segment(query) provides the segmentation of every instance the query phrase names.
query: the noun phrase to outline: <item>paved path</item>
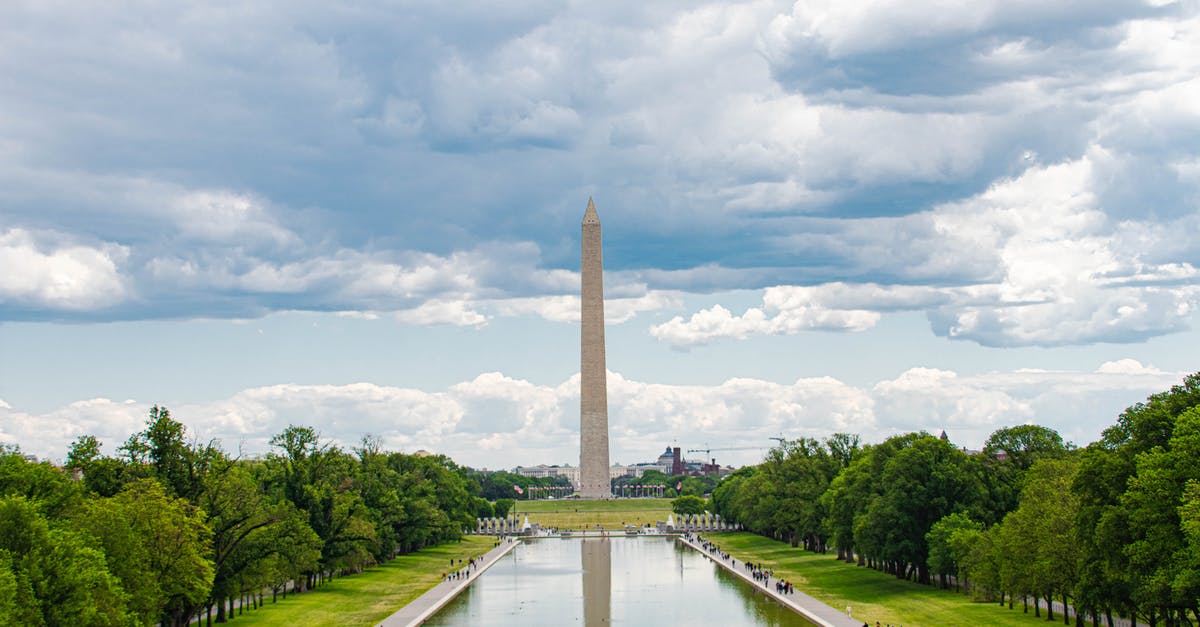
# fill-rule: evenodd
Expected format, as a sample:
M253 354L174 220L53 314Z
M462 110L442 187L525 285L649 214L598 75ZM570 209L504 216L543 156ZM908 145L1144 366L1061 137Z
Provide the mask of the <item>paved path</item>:
M712 561L750 584L783 605L792 609L810 621L823 627L861 627L863 622L852 618L841 612L798 590L786 595L776 592L774 586L778 579L769 579L765 581L755 581L750 572L744 568L744 561L735 567L729 559L723 559L719 553L712 553L702 547L700 541L694 536L679 536L679 540L708 558Z
M443 581L378 624L377 627L407 627L420 625L454 598L499 559L515 548L520 541L510 538L488 552L466 578Z

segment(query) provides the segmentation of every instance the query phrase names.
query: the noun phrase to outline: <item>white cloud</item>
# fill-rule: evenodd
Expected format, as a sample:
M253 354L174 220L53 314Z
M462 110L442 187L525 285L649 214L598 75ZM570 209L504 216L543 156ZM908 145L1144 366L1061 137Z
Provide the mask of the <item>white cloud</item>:
M93 246L46 237L41 241L31 232L17 228L0 232L0 265L4 270L0 275L0 304L31 306L38 309L77 311L107 307L120 303L128 297L129 289L119 267L125 262L129 251L124 247L109 243Z
M808 287L778 286L763 291L763 308L752 308L737 317L720 304L651 328L652 336L680 347L724 338L743 339L751 335L795 333L806 329L859 331L875 325L883 313L894 310L925 310L937 334L991 346L1085 344L1101 341L1133 341L1185 329L1200 303L1199 270L1193 265L1162 254L1200 237L1200 224L1190 214L1177 219L1169 230L1152 221L1111 219L1102 209L1095 189L1115 168L1111 152L1097 146L1081 159L1050 165L1033 164L1014 178L999 181L976 196L904 218L879 219L874 229L863 224L858 235L864 243L852 252L872 273L890 269L901 281L922 282L966 268L978 269L965 275L976 282L956 285L890 285L838 282Z
M396 319L402 322L422 326L445 324L457 326L473 326L478 327L484 325L488 322L488 317L470 308L470 303L463 301L430 300L423 303L417 308L396 312Z
M862 389L828 377L803 378L789 384L737 377L715 385L674 385L632 380L612 371L608 373L612 459L628 462L653 459L671 441L687 448L752 448L748 451L713 451L720 462L757 463L773 436L822 438L837 432L861 434L865 442L877 442L897 433L923 429L935 434L944 428L956 444L977 448L997 428L1028 422L1049 426L1080 445L1092 441L1126 407L1177 383L1183 374L1166 372L1131 359L1121 359L1088 371L1018 370L967 375L920 366ZM506 468L521 464L578 462L578 374L550 387L491 371L436 392L366 383L339 385L283 384L246 389L227 399L171 406L173 417L188 426L190 434L202 441L218 438L226 450L254 455L268 451L268 440L291 424L313 426L327 438L345 447L356 446L365 433L380 436L388 449L412 452L421 448L449 455L460 463L479 467ZM43 457L62 459L75 436L92 433L105 442L108 453L144 424L149 404L92 399L40 414L21 412L0 401L0 439Z
M848 284L839 282L810 287L792 286L775 286L764 291L762 308L750 308L737 317L720 305L699 311L686 320L678 315L667 322L651 327L650 332L656 339L677 346L704 344L723 338L744 339L752 335L789 335L812 330L858 332L874 327L881 317L880 311L918 308L944 302L947 296L937 289L917 286L884 286L873 284Z

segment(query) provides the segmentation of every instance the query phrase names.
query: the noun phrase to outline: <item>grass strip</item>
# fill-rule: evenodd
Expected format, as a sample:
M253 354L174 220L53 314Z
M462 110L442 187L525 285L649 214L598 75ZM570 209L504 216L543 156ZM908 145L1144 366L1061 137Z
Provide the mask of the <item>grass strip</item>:
M441 574L451 570L450 559L465 559L484 554L494 546L495 538L488 536L467 536L460 542L448 543L398 557L383 565L368 569L362 573L336 579L311 591L271 603L269 598L262 607L232 618L230 625L284 626L293 627L297 625L312 626L374 625L418 597L441 581Z
M612 531L621 530L625 524L640 526L666 520L671 513L671 499L618 499L599 501L589 501L569 499L554 500L517 501L515 515L522 520L527 515L531 523L537 523L544 527L556 527L560 529L595 529L597 525Z
M976 602L968 595L908 581L870 569L839 561L833 553L822 555L795 548L786 543L747 533L714 534L709 538L741 563L747 561L760 563L808 594L841 611L851 606L852 616L868 624L916 626L925 625L1020 625L1047 624L1044 606L1041 618L1035 618L1032 609L1025 615L1019 602L1012 611L992 602ZM1056 612L1054 624L1062 624L1062 615Z

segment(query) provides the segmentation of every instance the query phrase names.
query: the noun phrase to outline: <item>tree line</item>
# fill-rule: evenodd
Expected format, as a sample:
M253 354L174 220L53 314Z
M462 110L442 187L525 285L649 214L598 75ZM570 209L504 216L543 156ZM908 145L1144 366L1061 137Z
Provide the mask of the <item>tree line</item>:
M1030 424L1004 428L991 435L978 455L925 432L901 434L874 445L863 445L857 435L837 434L823 441L807 438L787 441L770 451L763 463L737 471L712 492L713 511L753 531L816 552L833 552L840 559L925 584L949 587L1013 608L1016 603L1054 620L1053 600L1075 607L1075 623L1112 624L1114 614L1168 626L1200 624L1200 376L1197 372L1179 384L1125 410L1099 440L1081 449L1065 442L1053 429Z
M15 447L0 448L0 625L185 625L196 614L219 623L266 601L263 596L303 592L339 575L353 573L406 552L461 538L464 529L474 528L476 516L495 512L470 472L442 456L419 456L383 451L378 440L368 437L349 451L322 441L311 427L290 426L270 439L271 452L261 459L235 458L214 443L189 442L185 428L165 408L153 407L143 430L130 436L114 456L103 455L98 439L84 435L73 442L64 467L30 461Z

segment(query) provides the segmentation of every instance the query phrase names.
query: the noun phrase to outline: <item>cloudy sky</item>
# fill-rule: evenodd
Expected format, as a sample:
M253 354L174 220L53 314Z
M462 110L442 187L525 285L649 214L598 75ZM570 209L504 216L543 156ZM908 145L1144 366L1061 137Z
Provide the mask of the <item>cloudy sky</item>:
M1200 369L1200 11L1194 1L939 1L359 3L353 9L297 0L76 3L20 0L0 4L0 439L57 460L78 434L97 434L110 452L143 424L150 405L167 405L197 438L255 455L288 423L312 426L347 447L370 432L395 451L435 450L476 468L578 462L579 224L590 195L604 223L612 459L625 464L652 458L667 445L711 449L721 463L754 463L775 437L860 433L867 442L910 430L947 431L956 444L975 448L996 428L1029 422L1048 425L1079 444L1090 442L1126 407Z

